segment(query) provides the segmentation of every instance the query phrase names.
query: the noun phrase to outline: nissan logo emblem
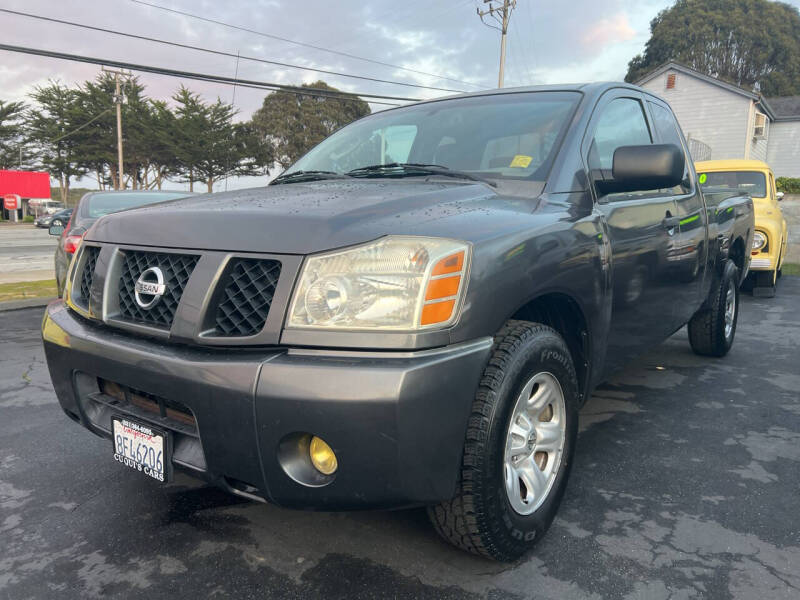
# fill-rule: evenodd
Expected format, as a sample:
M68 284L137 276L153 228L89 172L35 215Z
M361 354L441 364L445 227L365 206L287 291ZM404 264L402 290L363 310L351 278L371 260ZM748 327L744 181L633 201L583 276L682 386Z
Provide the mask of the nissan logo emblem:
M150 267L141 273L134 286L135 296L136 303L143 309L148 309L155 305L165 292L164 275L162 271L159 267Z

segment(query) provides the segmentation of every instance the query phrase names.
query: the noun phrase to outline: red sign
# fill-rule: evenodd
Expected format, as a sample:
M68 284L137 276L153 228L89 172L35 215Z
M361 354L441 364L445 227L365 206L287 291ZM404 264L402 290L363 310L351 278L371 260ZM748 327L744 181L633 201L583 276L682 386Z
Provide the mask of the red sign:
M11 194L3 196L4 200L3 205L6 210L16 210L21 208L21 199L19 195Z
M0 195L6 195L13 194L26 199L37 198L50 199L51 195L50 188L50 179L48 173L42 172L35 172L4 170L0 170Z

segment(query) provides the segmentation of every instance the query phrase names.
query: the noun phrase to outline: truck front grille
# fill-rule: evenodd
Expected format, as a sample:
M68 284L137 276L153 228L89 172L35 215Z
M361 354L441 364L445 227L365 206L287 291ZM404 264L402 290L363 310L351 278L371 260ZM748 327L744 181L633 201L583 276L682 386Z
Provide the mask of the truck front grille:
M281 271L281 262L274 260L262 259L234 258L229 265L226 275L223 279L224 291L216 311L215 332L217 336L240 337L256 335L264 328Z
M171 327L176 311L185 287L198 260L198 256L192 255L125 250L119 285L119 301L120 317L125 320L167 329ZM163 273L166 290L162 297L152 306L144 309L136 302L134 286L141 274L151 267L158 267Z
M88 308L90 295L97 259L100 252L100 248L95 246L86 246L83 251L85 255L85 259L80 282L80 298L75 299L86 308Z

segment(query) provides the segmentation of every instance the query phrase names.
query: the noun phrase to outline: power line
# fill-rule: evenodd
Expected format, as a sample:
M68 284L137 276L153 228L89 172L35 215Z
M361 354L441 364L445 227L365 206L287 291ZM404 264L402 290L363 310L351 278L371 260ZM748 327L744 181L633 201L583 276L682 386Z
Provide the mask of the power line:
M479 88L481 85L457 79L400 66L356 55L338 51L315 45L290 39L213 19L179 10L158 5L142 0L131 0L131 2L168 12L215 24L260 36L300 46L334 54L383 66L437 78L442 80L451 81Z
M222 56L272 65L317 72L337 76L414 88L438 91L462 93L464 90L435 87L357 75L282 62L230 53L147 36L123 32L116 30L44 16L7 9L0 8L0 12L89 30L182 48Z
M192 72L99 58L6 44L0 44L0 50L46 57L98 65L105 65L142 72L173 76L210 82L231 85L319 97L324 97L347 100L360 100L364 98L383 100L396 100L406 102L415 102L421 99L413 98L373 94L352 93L323 89L288 85ZM389 104L384 102L377 102L370 100L374 104Z
M104 110L88 121L71 131L58 137L51 140L52 143L57 142L70 136L76 133L96 121L101 117L112 110L110 108Z

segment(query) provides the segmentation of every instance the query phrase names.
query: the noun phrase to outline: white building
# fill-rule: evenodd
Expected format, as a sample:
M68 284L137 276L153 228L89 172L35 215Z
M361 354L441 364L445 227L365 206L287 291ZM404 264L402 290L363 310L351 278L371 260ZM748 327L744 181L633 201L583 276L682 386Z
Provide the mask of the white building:
M754 159L766 161L771 166L777 177L800 177L800 96L765 98L757 91L750 91L703 74L676 63L667 63L640 79L637 84L665 99L671 106L689 143L694 160L736 159Z

